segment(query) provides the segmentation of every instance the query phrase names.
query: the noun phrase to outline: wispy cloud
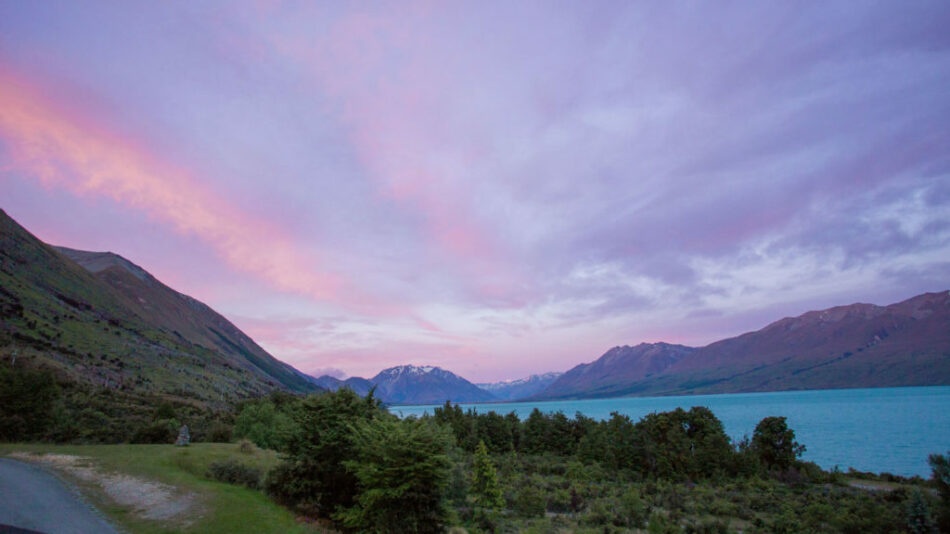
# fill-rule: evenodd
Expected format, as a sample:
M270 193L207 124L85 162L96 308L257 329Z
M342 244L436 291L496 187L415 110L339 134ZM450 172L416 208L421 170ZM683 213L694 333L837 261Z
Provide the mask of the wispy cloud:
M38 178L47 188L62 187L82 196L103 196L142 211L170 225L181 234L195 235L210 245L231 268L261 277L278 289L306 294L318 299L334 300L339 298L342 281L339 276L320 270L317 260L303 257L298 247L276 227L264 220L247 216L231 206L189 170L165 161L142 146L110 130L107 124L70 107L68 103L51 101L43 97L42 88L4 68L0 73L0 128L6 147L4 166L6 171L17 171Z
M761 326L779 316L859 300L883 304L946 284L950 240L950 40L948 3L783 6L772 3L649 6L612 2L561 6L533 3L230 4L209 10L191 3L168 2L147 7L99 4L41 9L21 4L0 5L0 34L12 67L0 72L0 164L3 176L126 206L211 247L230 269L220 275L231 296L212 295L270 350L308 368L338 368L357 375L407 361L436 363L485 380L571 366L617 344L661 339L699 344ZM306 304L243 287L235 273L249 274L281 292L306 295ZM70 98L73 84L110 103L103 113ZM103 224L123 224L121 213L110 213ZM170 239L162 250L186 249Z

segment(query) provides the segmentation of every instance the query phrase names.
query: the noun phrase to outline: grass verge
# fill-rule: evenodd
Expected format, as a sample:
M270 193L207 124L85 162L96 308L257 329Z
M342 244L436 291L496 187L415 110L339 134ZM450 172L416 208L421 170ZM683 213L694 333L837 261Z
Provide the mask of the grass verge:
M255 448L250 452L241 452L236 444L196 444L186 447L176 447L172 445L78 445L12 444L0 444L0 455L60 455L89 458L74 468L49 467L78 488L89 501L100 510L117 526L131 533L170 533L174 532L199 533L312 533L331 532L318 526L299 522L291 512L273 503L260 491L209 480L204 476L211 463L230 459L258 469L264 474L278 462L276 453ZM177 502L187 505L185 510L171 517L154 517L153 511L162 505L150 502L147 495L135 503L106 489L110 482L134 480L146 483L158 483L177 497ZM134 487L127 493L136 493Z

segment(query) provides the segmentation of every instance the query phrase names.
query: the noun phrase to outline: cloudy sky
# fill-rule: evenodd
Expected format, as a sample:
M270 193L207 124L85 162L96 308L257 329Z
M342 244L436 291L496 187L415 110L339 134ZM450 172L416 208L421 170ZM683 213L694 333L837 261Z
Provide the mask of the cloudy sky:
M891 303L950 284L950 2L838 2L405 2L0 2L0 207L46 242L122 254L173 287L211 304L278 357L307 372L370 376L385 367L405 363L439 365L476 381L513 378L593 360L613 345L660 341L699 345L761 327L781 317L851 302Z

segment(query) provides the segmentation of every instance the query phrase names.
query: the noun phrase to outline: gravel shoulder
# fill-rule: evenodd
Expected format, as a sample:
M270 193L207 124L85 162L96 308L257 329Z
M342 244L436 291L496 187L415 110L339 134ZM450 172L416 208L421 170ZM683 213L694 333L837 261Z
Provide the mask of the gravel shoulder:
M89 534L93 533L118 534L117 530L107 522L92 508L54 476L37 466L8 458L0 457L0 524L52 534Z

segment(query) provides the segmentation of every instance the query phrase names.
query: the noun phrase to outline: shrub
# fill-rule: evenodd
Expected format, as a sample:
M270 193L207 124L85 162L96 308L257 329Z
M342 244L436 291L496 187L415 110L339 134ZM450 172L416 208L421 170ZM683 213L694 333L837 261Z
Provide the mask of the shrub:
M238 442L238 450L243 454L253 454L256 450L256 446L250 441L246 439L243 439Z
M215 443L229 443L232 438L232 426L222 423L215 423L212 427L208 435L208 441Z
M233 431L235 437L248 439L261 448L283 451L289 441L295 438L292 435L298 428L293 419L292 411L294 404L286 403L282 406L278 406L270 399L260 399L245 404L236 419Z
M648 507L641 497L637 488L630 487L621 497L621 511L627 526L638 528L642 528L647 520L649 513Z
M797 460L805 451L805 446L795 442L795 432L787 426L785 417L766 417L759 422L754 431L751 446L760 460L768 469L786 470L796 464Z
M345 467L344 462L357 457L356 432L354 426L359 423L388 415L380 406L380 401L371 395L363 399L347 387L334 392L310 396L292 411L294 427L283 446L285 458L280 467L268 476L265 490L279 502L308 514L329 518L337 511L353 506L359 490L359 483L356 475Z
M131 443L142 444L167 444L172 443L176 440L180 424L175 419L164 419L152 422L138 428L134 433L131 439Z
M404 532L420 534L444 532L448 516L443 504L443 493L449 478L449 465L447 453L452 443L450 428L430 421L412 419L401 421L387 416L355 424L356 459L344 462L346 467L359 480L359 488L354 505L338 513L337 517L348 527L358 531L383 534Z
M35 439L42 437L53 420L53 408L61 393L49 371L34 371L18 368L0 367L0 441L19 441Z
M253 489L259 489L261 485L261 475L259 470L245 465L234 460L225 460L211 463L205 476L214 480L231 484L244 486Z
M545 496L536 486L530 485L524 485L518 489L513 499L513 509L518 515L529 518L542 517L546 510L546 503Z

